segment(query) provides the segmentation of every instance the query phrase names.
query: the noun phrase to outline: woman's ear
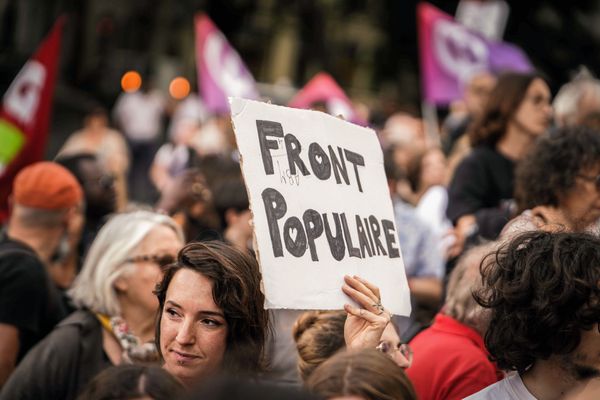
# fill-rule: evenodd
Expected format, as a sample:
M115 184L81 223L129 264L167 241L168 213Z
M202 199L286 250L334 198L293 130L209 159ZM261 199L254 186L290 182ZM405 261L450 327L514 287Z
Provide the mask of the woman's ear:
M128 289L128 279L124 276L122 275L116 279L113 284L114 287L117 292L118 293L122 293L127 291Z

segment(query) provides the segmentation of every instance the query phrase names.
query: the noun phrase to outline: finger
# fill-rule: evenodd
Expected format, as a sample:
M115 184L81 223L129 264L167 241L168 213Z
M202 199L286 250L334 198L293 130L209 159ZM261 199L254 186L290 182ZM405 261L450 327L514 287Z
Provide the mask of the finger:
M370 298L372 303L376 304L379 303L379 297L374 294L370 289L359 280L354 277L346 276L345 275L344 279L347 285L359 292L360 292Z
M348 285L343 285L342 288L343 292L359 304L361 307L378 314L377 304L378 306L378 301L374 300L363 293L353 288Z
M354 278L356 279L369 289L376 297L379 301L381 298L380 291L378 287L370 282L360 277L355 275Z
M373 313L365 309L362 309L348 304L344 304L344 309L347 313L367 321L374 324L387 324L385 313L380 316Z

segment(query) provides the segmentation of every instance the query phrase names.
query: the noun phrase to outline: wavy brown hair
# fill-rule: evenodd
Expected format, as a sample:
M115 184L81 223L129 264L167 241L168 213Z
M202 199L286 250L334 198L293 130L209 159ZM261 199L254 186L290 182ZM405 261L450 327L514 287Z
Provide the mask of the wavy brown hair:
M485 259L481 266L483 288L473 295L479 304L490 309L489 327L485 335L485 344L492 358L501 369L524 372L538 360L548 359L552 355L569 354L580 344L582 331L598 328L600 321L600 238L582 233L552 233L537 231L521 234L502 246L499 250Z
M389 357L374 349L348 350L335 355L320 365L308 379L306 386L312 392L326 399L348 396L354 396L369 400L416 400L414 389L410 381L402 369Z
M468 131L469 138L472 148L481 145L495 146L498 141L505 133L509 122L514 115L521 104L531 83L537 78L541 79L540 75L510 72L500 76L486 103L482 114L479 119L475 120Z
M265 342L269 328L268 314L264 307L264 296L260 289L261 276L257 262L249 253L243 252L228 244L219 241L192 242L180 250L176 261L165 269L163 279L157 286L155 292L159 302L159 308L157 316L155 342L160 354L160 326L167 290L174 275L180 270L186 268L201 274L213 282L213 301L223 311L227 326L226 348L223 368L226 372L234 374L253 374L264 370L264 356Z

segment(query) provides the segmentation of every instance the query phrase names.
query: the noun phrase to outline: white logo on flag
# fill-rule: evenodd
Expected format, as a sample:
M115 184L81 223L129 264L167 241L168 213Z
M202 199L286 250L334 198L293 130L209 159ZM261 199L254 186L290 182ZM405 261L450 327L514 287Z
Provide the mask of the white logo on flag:
M3 99L5 111L15 118L21 123L25 125L30 125L37 111L46 76L46 71L44 65L35 60L31 60L26 63L8 89Z
M446 72L464 82L475 72L487 69L488 59L488 49L484 40L468 31L465 27L450 21L440 20L435 24L433 32L433 45L436 57L440 65Z
M230 49L224 36L219 32L215 32L207 37L205 47L205 51L204 55L209 72L212 77L221 87L227 96L238 97L253 97L253 83L244 73L243 66L243 62L237 53Z

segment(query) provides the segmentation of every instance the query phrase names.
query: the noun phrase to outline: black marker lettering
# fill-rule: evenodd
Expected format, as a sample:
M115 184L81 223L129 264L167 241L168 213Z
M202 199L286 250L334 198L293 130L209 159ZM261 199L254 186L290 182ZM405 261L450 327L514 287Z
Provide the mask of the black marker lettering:
M363 192L359 175L358 170L358 166L363 166L365 165L363 156L357 153L355 153L349 150L345 149L344 152L345 150L346 159L353 164L358 188L360 192Z
M387 256L387 254L379 238L379 237L381 233L381 229L379 225L379 222L375 216L371 215L370 217L369 215L369 221L373 235L374 240L376 245L377 253L378 255L382 255Z
M319 260L317 255L315 243L315 239L322 235L323 231L323 221L319 213L312 209L307 209L303 215L303 220L305 228L310 252L312 261L317 261Z
M359 242L361 253L363 258L366 258L367 253L369 257L372 257L373 255L369 246L366 233L359 215L356 215L355 218L357 227ZM366 248L366 253L365 251Z
M350 257L354 257L361 258L361 253L359 249L354 247L353 246L351 237L350 232L348 228L348 224L346 218L345 213L341 213L341 218L344 234L346 240L348 251Z
M301 151L301 145L297 138L292 134L286 134L284 139L285 141L286 151L289 165L289 169L292 175L296 175L296 167L297 165L301 172L304 176L311 174L310 173L302 160L299 155Z
M384 233L386 240L390 259L391 258L396 258L400 257L398 248L394 247L396 241L394 235L396 231L394 225L392 221L386 220L385 219L381 221Z
M262 158L265 172L268 176L274 173L273 166L273 162L270 150L279 148L276 140L268 139L266 136L283 137L283 129L281 124L273 121L257 120L256 122L259 139Z
M335 260L340 261L344 258L345 252L345 246L344 239L340 222L339 213L333 213L332 215L334 220L336 232L336 236L333 236L326 213L323 214L323 219L325 230L326 235L330 249L331 253Z
M350 185L347 168L343 154L342 148L337 147L339 156L339 159L336 155L332 147L329 144L328 149L330 156L335 178L337 184L341 184L341 178L343 178L346 184L346 185Z
M270 188L266 188L262 193L262 197L265 209L273 251L275 257L283 257L283 252L281 238L277 220L283 217L287 211L287 205L284 198L277 190Z
M331 175L331 164L329 159L327 155L321 146L314 142L309 145L309 159L314 175L318 178L322 180L328 179Z
M307 246L306 235L301 221L296 217L290 217L285 223L283 228L284 234L284 240L286 248L290 253L296 257L302 257L306 250ZM295 238L292 238L292 235L295 230Z

